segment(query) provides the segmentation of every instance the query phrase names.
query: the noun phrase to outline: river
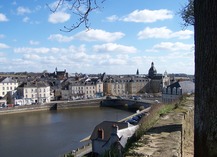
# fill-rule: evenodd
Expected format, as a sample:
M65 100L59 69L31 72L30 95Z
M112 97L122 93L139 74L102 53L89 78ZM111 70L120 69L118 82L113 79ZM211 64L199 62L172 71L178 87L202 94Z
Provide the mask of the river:
M14 157L12 156L21 157L58 157L72 150L82 146L82 145L86 143L80 143L79 141L84 138L91 134L92 131L96 125L105 120L112 120L116 121L128 116L132 113L126 111L109 108L105 108L96 107L92 108L72 109L54 111L44 111L24 113L13 114L7 115L0 115L0 157Z

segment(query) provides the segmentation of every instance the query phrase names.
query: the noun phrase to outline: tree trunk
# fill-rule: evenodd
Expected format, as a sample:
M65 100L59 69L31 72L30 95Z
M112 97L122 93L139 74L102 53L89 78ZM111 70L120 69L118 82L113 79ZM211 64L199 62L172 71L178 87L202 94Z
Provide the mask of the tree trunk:
M195 138L194 142L195 150L194 157L217 157L217 0L195 0L194 4L195 14L195 134Z

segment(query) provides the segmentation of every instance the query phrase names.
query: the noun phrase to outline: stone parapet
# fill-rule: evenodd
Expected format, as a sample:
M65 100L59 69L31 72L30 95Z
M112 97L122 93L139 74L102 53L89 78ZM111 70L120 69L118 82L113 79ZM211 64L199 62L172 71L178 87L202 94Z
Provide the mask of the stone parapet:
M173 110L167 114L161 115L159 119L152 128L147 131L146 134L141 137L134 148L130 150L130 156L134 156L157 157L193 157L193 149L194 119L194 99L192 95L191 97L187 97L183 100L176 106L174 110Z

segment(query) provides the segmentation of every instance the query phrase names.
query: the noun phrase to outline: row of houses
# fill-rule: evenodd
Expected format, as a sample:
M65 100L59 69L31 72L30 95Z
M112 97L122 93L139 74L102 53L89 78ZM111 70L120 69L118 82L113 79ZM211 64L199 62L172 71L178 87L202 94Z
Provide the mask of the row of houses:
M106 75L105 73L96 75L92 75L76 74L73 76L68 74L66 70L62 71L57 71L57 67L54 73L49 73L35 74L22 79L14 77L4 77L0 78L0 99L7 99L7 103L24 105L29 104L33 104L37 103L41 104L50 102L52 100L66 100L83 99L87 99L101 97L106 95L117 96L128 96L145 94L150 93L158 93L163 94L161 99L165 102L170 102L184 92L184 87L192 87L187 85L183 87L176 87L181 89L181 91L170 85L178 81L181 82L190 80L190 78L184 76L180 76L176 77L175 75L169 76L166 72L162 75L157 73L157 71L154 66L154 63L152 63L147 75L140 75L137 70L136 75ZM175 96L171 96L174 92L175 90L176 92Z

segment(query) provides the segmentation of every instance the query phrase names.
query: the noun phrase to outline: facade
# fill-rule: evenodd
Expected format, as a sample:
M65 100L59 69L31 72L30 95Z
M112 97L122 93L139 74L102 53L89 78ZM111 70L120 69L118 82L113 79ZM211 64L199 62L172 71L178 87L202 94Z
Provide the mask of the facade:
M63 100L72 99L78 99L94 98L103 96L103 84L100 79L95 78L93 79L88 78L88 79L77 81L70 82L66 85L63 87L62 92L62 98Z
M165 103L170 103L178 99L184 94L189 94L187 93L191 94L194 93L195 85L192 81L178 81L168 86L163 88L162 95L162 101Z
M0 97L4 97L7 93L14 90L18 87L18 83L17 81L12 79L13 78L7 77L2 77L4 78L0 78Z
M116 146L115 148L119 149L119 153L121 153L122 150L125 146L129 137L131 137L134 133L138 126L129 125L127 122L119 122L107 121L103 121L103 122L97 125L94 129L92 133L90 138L92 142L92 151L97 154L99 155L103 155L106 151L110 150L111 146ZM122 154L118 154L121 156L122 156Z
M25 100L24 102L24 106L26 104L38 103L41 104L45 103L50 102L50 86L48 85L44 82L30 82L26 83L22 83L18 88L17 93L17 98Z
M119 96L134 95L142 93L144 93L148 90L147 89L146 87L149 81L150 80L146 77L142 77L133 75L131 76L115 76L108 78L104 81L104 89L103 89L105 94L108 95Z

